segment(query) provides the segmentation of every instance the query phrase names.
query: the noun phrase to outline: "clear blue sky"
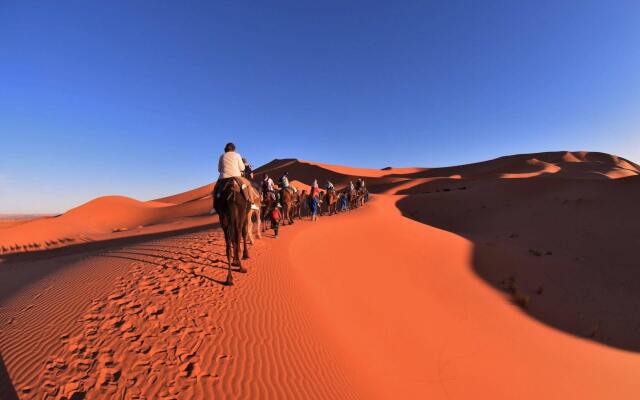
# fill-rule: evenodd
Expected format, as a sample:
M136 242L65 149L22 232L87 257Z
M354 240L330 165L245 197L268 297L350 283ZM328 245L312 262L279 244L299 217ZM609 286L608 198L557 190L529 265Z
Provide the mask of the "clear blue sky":
M58 212L104 194L122 194L142 199L177 193L216 179L216 161L225 142L232 140L256 166L275 158L291 157L365 167L406 166L441 166L477 161L508 154L552 150L593 150L611 152L640 162L640 1L626 1L476 1L354 2L340 1L242 2L75 1L0 1L0 212Z

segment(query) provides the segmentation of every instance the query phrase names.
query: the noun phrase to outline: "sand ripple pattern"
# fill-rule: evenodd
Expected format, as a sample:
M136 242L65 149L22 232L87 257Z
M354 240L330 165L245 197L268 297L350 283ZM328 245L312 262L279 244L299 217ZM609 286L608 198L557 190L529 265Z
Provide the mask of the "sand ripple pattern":
M247 262L248 274L234 273L235 287L221 286L226 276L223 259L224 241L219 229L147 242L101 253L93 258L107 262L127 262L127 272L116 278L113 291L89 300L91 304L79 314L71 334L61 334L38 375L36 385L18 389L21 398L78 399L82 398L153 399L229 398L351 398L353 391L329 350L325 347L296 298L292 282L282 275L287 273L286 263L274 262L263 255L266 245L262 242L252 247L253 262Z

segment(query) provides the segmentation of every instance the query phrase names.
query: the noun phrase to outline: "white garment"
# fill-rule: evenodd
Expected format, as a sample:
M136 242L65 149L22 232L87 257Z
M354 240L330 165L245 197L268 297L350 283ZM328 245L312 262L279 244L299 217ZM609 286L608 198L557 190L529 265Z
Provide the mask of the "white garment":
M268 178L267 183L267 189L268 191L272 191L274 190L273 187L274 183L272 179L270 178Z
M219 179L223 179L233 177L241 177L242 173L245 169L245 166L241 156L236 151L227 152L220 156L218 167L218 170L220 173Z

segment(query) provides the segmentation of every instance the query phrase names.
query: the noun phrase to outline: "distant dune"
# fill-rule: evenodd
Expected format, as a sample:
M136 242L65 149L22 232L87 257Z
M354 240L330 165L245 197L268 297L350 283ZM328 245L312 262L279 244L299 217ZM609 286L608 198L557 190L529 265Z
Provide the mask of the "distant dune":
M362 176L373 196L363 209L282 228L281 238L274 240L270 234L253 246L247 274L236 274L236 287L221 287L225 267L222 236L210 211L212 184L178 194L144 202L121 196L100 197L57 216L43 217L0 228L0 374L7 368L0 386L0 396L16 392L22 398L40 398L43 392L98 398L145 396L149 398L408 398L632 399L640 392L636 371L640 368L640 272L637 255L640 188L640 165L605 153L564 151L514 155L466 165L437 168L358 168L291 159L274 160L254 171L258 180L266 173L275 179L287 171L298 190L307 190L315 178L323 186L329 179L340 189ZM136 241L89 253L74 253L72 245L136 236ZM68 246L69 254L49 258L46 249ZM161 238L143 239L144 234L181 231Z
M508 156L478 163L442 168L386 168L381 170L349 167L291 159L274 160L255 170L256 180L266 173L276 178L288 171L297 186L308 191L313 179L317 179L322 187L329 179L340 189L358 177L365 178L371 193L400 194L419 194L436 187L449 185L452 180L461 185L468 181L504 179L551 178L603 180L624 178L639 175L640 167L631 161L605 153L583 152L549 152ZM8 220L0 227L0 254L45 249L81 242L110 239L114 233L120 235L145 234L144 227L166 224L155 229L166 230L176 229L171 223L186 217L205 216L211 208L211 194L213 183L175 195L144 202L121 196L108 196L95 199L73 209L60 216L41 218L25 223Z
M33 220L53 216L50 214L0 214L0 229L12 227Z

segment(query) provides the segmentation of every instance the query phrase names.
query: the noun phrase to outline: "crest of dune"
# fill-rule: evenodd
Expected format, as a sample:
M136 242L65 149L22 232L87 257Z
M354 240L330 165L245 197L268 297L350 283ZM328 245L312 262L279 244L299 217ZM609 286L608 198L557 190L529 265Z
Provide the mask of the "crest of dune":
M640 168L637 164L619 157L603 153L585 152L548 152L507 156L487 161L457 166L434 168L386 168L382 169L360 168L293 159L276 159L254 170L257 181L266 173L276 181L284 172L288 172L293 186L301 190L309 190L314 178L322 188L330 180L340 190L359 177L364 178L371 193L404 194L445 190L456 182L462 187L467 180L524 179L620 179L640 174ZM171 229L176 220L207 215L212 205L211 193L214 184L207 184L195 189L145 202L122 196L108 196L95 199L77 207L57 217L47 217L21 223L8 223L0 226L0 252L16 252L63 246L81 241L103 240L113 234L126 235L144 234L145 230L136 228L154 226L158 229Z
M574 153L570 152L565 152L562 157L563 162L583 162L584 160L584 156L587 154L584 152L578 152Z
M542 161L535 158L533 158L525 161L523 165L515 166L515 170L519 169L526 170L523 172L510 172L501 174L500 178L512 179L515 178L529 178L539 176L543 174L554 174L562 169L558 165Z

